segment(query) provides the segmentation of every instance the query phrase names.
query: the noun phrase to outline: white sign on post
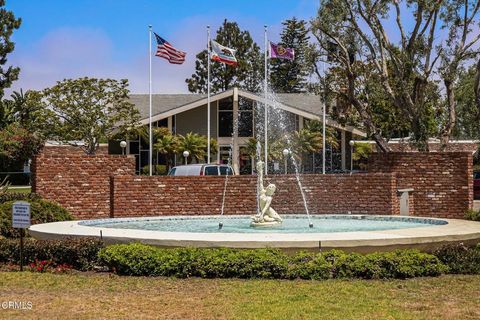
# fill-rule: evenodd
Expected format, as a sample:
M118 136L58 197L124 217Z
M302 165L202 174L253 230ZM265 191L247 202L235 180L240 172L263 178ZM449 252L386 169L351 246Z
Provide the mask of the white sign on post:
M275 171L279 171L280 170L280 166L279 162L274 162L274 169Z
M22 201L18 201L13 204L12 209L12 227L15 228L26 228L30 227L31 223L30 210L30 203Z

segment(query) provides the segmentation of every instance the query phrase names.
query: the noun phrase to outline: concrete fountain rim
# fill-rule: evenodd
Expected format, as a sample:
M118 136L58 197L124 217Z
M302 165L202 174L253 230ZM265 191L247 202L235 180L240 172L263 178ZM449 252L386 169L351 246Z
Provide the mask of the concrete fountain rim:
M457 219L443 219L439 218L383 215L311 215L315 216L346 216L358 218L364 216L371 218L390 218L427 219L433 221L446 221L448 224L431 224L424 227L375 231L366 231L323 233L220 233L169 232L146 230L104 228L85 225L85 221L95 221L93 220L83 220L59 222L33 225L29 229L29 233L36 239L64 239L70 237L101 237L107 244L137 242L164 247L209 247L252 248L277 248L289 250L312 250L336 248L353 251L374 251L406 247L428 248L451 242L472 242L480 240L480 222L476 222ZM114 218L118 221L170 219L174 217L179 218L216 218L220 216L204 215L196 216L172 216L129 218ZM110 219L100 219L95 222L106 221ZM225 217L246 217L236 215Z

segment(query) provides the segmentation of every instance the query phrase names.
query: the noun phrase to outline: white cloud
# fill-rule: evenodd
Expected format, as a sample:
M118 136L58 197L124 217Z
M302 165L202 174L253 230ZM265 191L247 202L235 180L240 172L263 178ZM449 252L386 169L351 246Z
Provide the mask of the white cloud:
M31 44L18 44L9 59L10 64L21 67L20 77L6 93L7 97L14 90L42 89L54 85L56 81L62 80L66 78L89 77L115 78L116 79L127 78L130 83L130 90L134 93L148 93L148 43L131 52L119 54L119 50L103 29L82 27L62 27L51 31ZM206 46L206 25L211 23L212 37L225 18L238 22L241 29L249 31L256 42L263 48L263 23L255 16L240 16L235 13L235 17L228 15L224 17L204 15L191 16L178 22L179 28L173 33L160 35L168 40L173 45L179 49L187 52L187 61L182 65L172 65L163 59L152 57L152 63L153 93L183 93L188 91L185 81L195 70L195 55ZM280 20L277 24L269 26L269 38L273 41L278 41L281 28ZM152 47L154 52L155 44L153 40Z

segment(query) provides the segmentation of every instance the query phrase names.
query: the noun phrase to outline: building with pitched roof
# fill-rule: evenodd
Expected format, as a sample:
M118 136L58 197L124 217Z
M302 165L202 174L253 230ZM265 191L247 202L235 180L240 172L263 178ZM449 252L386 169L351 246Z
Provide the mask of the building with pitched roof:
M212 162L222 163L227 161L230 149L232 149L232 165L237 173L248 174L252 172L252 159L246 152L246 148L249 138L258 137L262 141L263 122L257 119L264 119L260 114L264 111L265 100L263 96L236 88L211 95L211 125L210 129L211 137L218 141L218 150L212 150L211 155ZM152 123L154 127L167 127L172 133L184 135L191 132L207 136L207 96L203 94L153 94L152 99ZM321 121L324 106L319 96L301 93L276 94L275 99L267 100L270 110L277 110L271 113L269 126L279 126L287 131L300 130L309 120L316 120ZM326 165L328 171L345 170L350 160L350 147L348 143L351 139L365 137L365 132L350 126L343 126L326 116L326 124L335 130L339 143L338 149L327 145L327 156ZM127 140L126 153L135 155L137 164L137 171L148 165L148 155L149 149L148 142L140 138ZM141 124L149 125L149 94L132 94L129 98L139 111L141 115ZM320 172L322 167L322 158L321 153L308 155L302 165L305 172ZM122 153L118 141L110 141L109 148L111 153ZM281 164L271 161L271 172L280 171ZM162 155L156 154L153 163L165 164ZM183 161L180 156L175 160L179 165Z

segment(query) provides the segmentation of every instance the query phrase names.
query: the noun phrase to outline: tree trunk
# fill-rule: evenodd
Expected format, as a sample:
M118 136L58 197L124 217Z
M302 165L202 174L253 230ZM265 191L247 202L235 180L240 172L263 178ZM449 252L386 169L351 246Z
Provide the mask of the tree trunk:
M374 140L377 144L378 147L382 153L386 153L390 151L388 144L384 137L378 132L377 128L373 122L372 118L368 111L367 111L365 106L362 102L355 98L355 79L353 74L348 75L348 93L347 97L350 103L355 107L357 111L360 115L364 122L364 124Z
M445 147L448 143L450 139L456 120L456 105L454 92L453 87L453 82L449 80L444 80L445 87L446 89L447 99L448 119L441 133L440 141L441 140L442 147Z

